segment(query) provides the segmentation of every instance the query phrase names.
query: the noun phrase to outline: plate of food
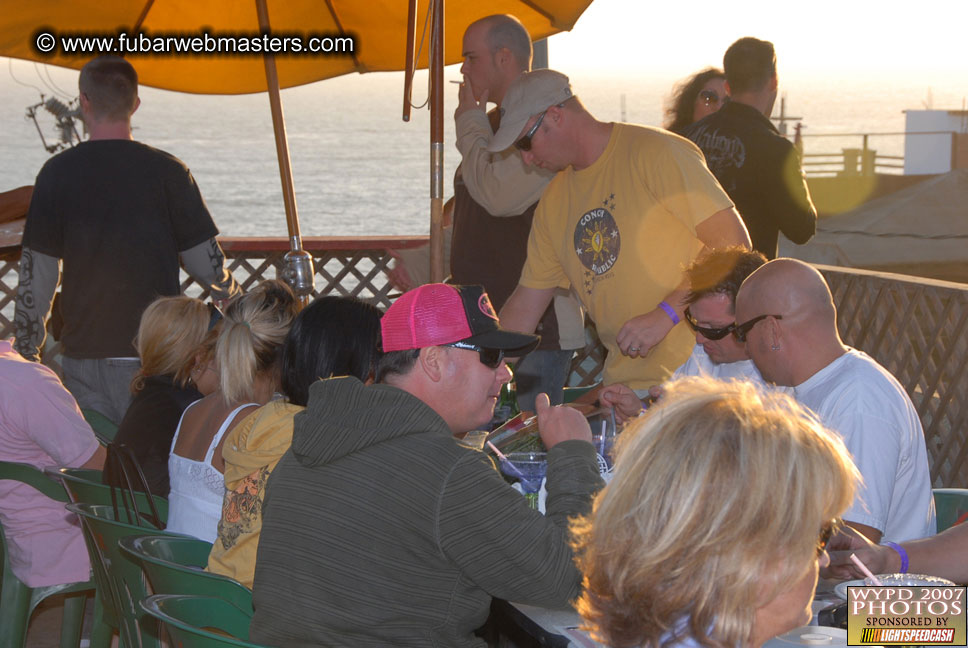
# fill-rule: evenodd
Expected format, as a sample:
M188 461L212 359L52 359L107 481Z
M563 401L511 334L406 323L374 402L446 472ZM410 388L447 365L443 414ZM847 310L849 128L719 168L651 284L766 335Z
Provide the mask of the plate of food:
M835 585L834 590L833 590L836 595L843 600L848 600L847 586L867 586L864 579L856 579L842 582Z

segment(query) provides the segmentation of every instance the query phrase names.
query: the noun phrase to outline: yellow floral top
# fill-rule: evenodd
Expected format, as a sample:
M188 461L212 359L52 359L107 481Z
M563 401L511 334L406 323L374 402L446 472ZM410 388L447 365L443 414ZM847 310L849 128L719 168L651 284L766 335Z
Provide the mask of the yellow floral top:
M262 526L262 507L267 479L279 460L291 445L293 430L293 417L305 408L282 401L272 401L249 415L230 432L223 446L224 472L226 491L223 502L222 515L218 525L218 535L209 557L207 570L236 579L251 589L253 584L256 555Z

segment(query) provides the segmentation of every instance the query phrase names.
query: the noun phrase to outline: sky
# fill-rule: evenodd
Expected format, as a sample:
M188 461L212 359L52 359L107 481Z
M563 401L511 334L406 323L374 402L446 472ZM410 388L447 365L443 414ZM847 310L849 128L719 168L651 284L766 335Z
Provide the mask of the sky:
M964 0L921 0L905 3L886 3L863 0L814 0L809 3L785 3L774 0L756 0L675 2L647 0L594 0L571 32L551 37L549 48L552 66L570 70L595 70L598 75L664 75L673 71L684 76L707 65L721 65L723 51L735 40L746 35L775 42L780 73L804 78L851 74L922 81L939 85L958 77L962 84L968 82L968 53L965 49L965 30L968 23L968 3Z

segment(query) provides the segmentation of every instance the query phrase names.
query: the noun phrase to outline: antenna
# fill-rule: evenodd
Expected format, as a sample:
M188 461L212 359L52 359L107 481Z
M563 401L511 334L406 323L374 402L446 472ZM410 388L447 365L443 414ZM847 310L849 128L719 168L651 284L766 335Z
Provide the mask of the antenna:
M75 124L75 119L83 121L79 106L73 107L78 99L73 99L67 104L55 97L46 98L41 94L39 103L29 106L26 110L26 117L32 120L40 136L45 150L52 154L82 141ZM41 107L55 117L55 128L58 134L58 140L52 144L48 144L38 121Z

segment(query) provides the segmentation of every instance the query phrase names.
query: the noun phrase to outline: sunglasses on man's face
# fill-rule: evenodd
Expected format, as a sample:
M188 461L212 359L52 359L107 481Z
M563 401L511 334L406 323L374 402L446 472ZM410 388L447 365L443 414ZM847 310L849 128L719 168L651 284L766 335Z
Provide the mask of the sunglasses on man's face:
M504 358L504 351L499 349L484 348L463 342L454 342L443 346L467 350L476 351L479 355L480 362L487 367L493 369L497 369L501 364Z
M716 341L725 337L735 329L735 323L730 323L728 326L715 328L705 327L699 325L698 321L691 313L689 308L687 307L684 312L686 321L692 330L699 333L709 340Z
M530 151L532 147L532 140L544 118L544 117L548 110L542 113L532 127L520 138L514 142L514 146L521 151Z
M746 342L748 334L757 323L769 317L772 317L777 320L781 320L784 318L780 315L765 314L753 318L741 324L736 325L733 331L734 335L739 342L744 343Z

